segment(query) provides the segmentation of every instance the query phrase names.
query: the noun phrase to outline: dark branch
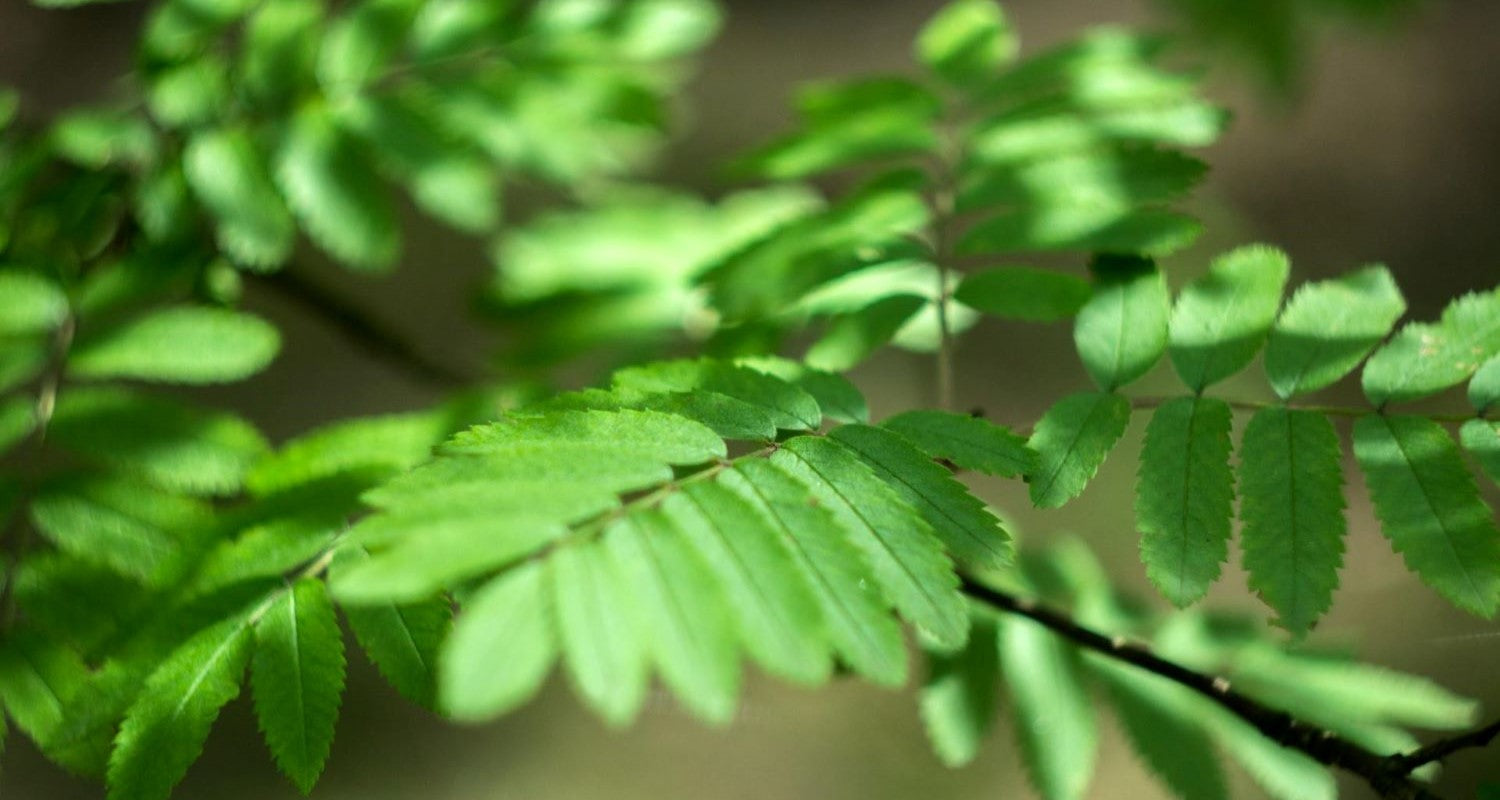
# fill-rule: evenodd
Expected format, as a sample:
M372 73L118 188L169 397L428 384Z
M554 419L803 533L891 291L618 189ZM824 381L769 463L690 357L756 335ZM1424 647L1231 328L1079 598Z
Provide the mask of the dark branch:
M1420 766L1465 748L1485 746L1500 735L1500 720L1481 729L1429 745L1410 754L1389 756L1377 754L1332 732L1308 724L1288 714L1235 691L1227 679L1200 673L1159 657L1143 646L1081 626L1063 614L1038 606L1034 602L988 587L964 576L962 589L969 597L995 609L1031 619L1078 646L1151 672L1200 694L1249 723L1270 740L1300 752L1325 765L1338 768L1362 778L1380 797L1396 800L1436 800L1436 796L1412 779L1409 774Z
M263 284L315 314L339 330L351 341L373 356L425 383L446 388L458 388L473 384L473 377L428 356L366 312L337 294L287 268L275 273L258 277Z
M1408 754L1393 756L1388 759L1393 770L1397 770L1404 774L1415 770L1429 763L1439 761L1461 750L1472 748L1484 748L1500 736L1500 720L1496 720L1487 726L1432 743Z

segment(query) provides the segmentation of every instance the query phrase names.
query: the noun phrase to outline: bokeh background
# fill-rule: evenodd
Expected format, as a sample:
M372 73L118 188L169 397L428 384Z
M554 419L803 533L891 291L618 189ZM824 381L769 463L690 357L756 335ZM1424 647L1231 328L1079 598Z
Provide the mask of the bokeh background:
M1500 283L1500 1L1429 0L1384 26L1331 25L1316 31L1294 96L1276 95L1222 52L1198 54L1211 69L1211 95L1236 112L1230 132L1205 155L1214 169L1194 204L1209 230L1200 244L1166 263L1173 284L1188 281L1220 250L1254 240L1275 243L1291 253L1295 280L1322 277L1377 260L1392 267L1417 318L1434 316L1449 297ZM350 686L328 770L314 796L328 800L565 800L597 798L789 799L992 798L1028 795L1005 724L970 768L945 770L924 743L911 693L886 692L849 682L811 693L753 677L741 719L725 731L705 730L663 697L652 701L634 729L610 733L578 706L556 678L538 701L494 725L458 728L400 701L352 650ZM661 180L711 193L722 191L720 166L728 156L789 124L787 94L799 81L857 73L908 70L909 38L940 3L936 0L732 0L725 29L683 101L683 131L658 168ZM1351 513L1347 563L1333 611L1313 636L1315 643L1356 648L1371 661L1426 675L1500 712L1500 628L1455 611L1408 574L1378 531L1358 478L1346 488ZM332 418L420 407L439 395L373 359L321 322L275 296L251 292L247 305L281 324L289 344L274 368L248 383L208 393L210 400L243 411L278 441ZM22 0L0 0L0 82L22 89L32 116L114 95L127 68L143 5L130 2L44 13ZM490 273L482 246L413 220L407 257L396 275L376 279L314 268L314 274L448 364L478 366L494 346L493 334L465 314L473 287ZM1056 397L1084 383L1066 326L1019 326L989 321L968 336L959 355L959 401L1024 428ZM1152 598L1138 561L1130 507L1141 418L1084 497L1060 511L1033 512L1017 485L975 483L1032 544L1073 533L1089 541L1125 590ZM244 697L227 709L177 798L274 800L298 795L272 768ZM1008 0L1006 8L1031 52L1098 23L1163 26L1170 20L1149 0ZM102 797L101 787L60 774L17 737L11 737L0 787L3 800L85 800ZM895 353L879 356L854 374L880 413L931 402L931 366L922 358ZM1166 798L1107 720L1093 798ZM1500 755L1493 749L1456 759L1438 787L1448 797L1472 797L1480 779L1500 780ZM1233 563L1206 603L1264 616ZM1253 370L1222 393L1252 399L1264 391ZM1360 402L1348 381L1326 392L1328 402ZM1172 381L1158 372L1141 383L1140 392L1171 391ZM1240 777L1236 797L1261 796ZM1365 797L1363 787L1345 781L1346 797Z

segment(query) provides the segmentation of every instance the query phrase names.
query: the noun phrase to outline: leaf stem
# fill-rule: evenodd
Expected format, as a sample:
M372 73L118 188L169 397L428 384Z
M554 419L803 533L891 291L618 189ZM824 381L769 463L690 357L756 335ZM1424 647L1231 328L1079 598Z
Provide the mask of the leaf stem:
M1409 777L1412 770L1463 749L1485 747L1500 735L1500 721L1470 732L1439 741L1408 754L1384 755L1373 752L1335 733L1310 724L1234 690L1228 679L1195 671L1156 655L1144 646L1082 626L1065 615L1038 605L1035 601L990 587L964 574L961 589L968 597L994 610L1030 619L1079 647L1150 672L1203 696L1241 719L1277 744L1300 752L1325 765L1341 769L1363 779L1380 797L1395 800L1437 800L1437 796Z

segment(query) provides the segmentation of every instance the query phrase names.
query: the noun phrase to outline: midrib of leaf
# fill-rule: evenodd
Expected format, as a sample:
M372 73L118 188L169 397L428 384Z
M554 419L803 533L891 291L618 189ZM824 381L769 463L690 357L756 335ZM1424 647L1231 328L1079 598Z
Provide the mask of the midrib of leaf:
M295 591L289 588L285 590L288 601L288 609L291 637L292 661L298 726L296 728L300 754L305 758L309 751L306 733L306 712L303 689L303 678L301 668L301 650L297 614L297 599Z
M939 610L942 606L927 588L925 582L919 579L910 569L904 560L892 549L883 536L876 533L873 537L898 566L912 584L917 587L922 597L926 599L930 609L941 616ZM856 504L818 469L800 454L787 450L813 472L848 506L867 528L874 532L878 530L869 520Z
M1296 475L1297 471L1295 455L1296 453L1295 438L1293 434L1293 418L1290 413L1284 415L1288 451L1287 464L1288 487L1291 500L1288 504L1288 511L1292 536L1291 549L1292 547L1293 573L1298 578L1292 581L1292 608L1300 612L1302 605L1301 599L1303 583L1301 576L1300 546L1303 538L1300 534L1301 530L1298 524L1297 509Z
M788 533L783 539L788 540L801 556L804 563L811 565L816 563L798 538L790 534L791 528L754 481L746 480L742 483L749 487L761 501L768 514L772 516L780 528ZM843 595L826 579L821 570L814 568L807 571L812 573L820 586L824 588L823 597L832 598L846 619L854 620L859 618L845 601ZM850 625L859 637L872 647L878 650L879 643L869 636L863 625Z
M1194 427L1201 399L1201 395L1193 399L1187 423L1187 451L1183 476L1183 487L1180 514L1180 558L1178 564L1178 597L1185 596L1186 565L1188 561L1189 539L1187 533L1190 521L1189 511L1191 478L1193 473Z
M219 661L226 650L244 628L245 623L243 623L220 641L215 650L195 675L192 681L184 692L179 702L174 708L171 717L174 723L214 666Z
M1484 608L1486 604L1484 595L1475 584L1472 575L1465 567L1464 562L1455 549L1446 517L1440 514L1433 503L1427 486L1423 479L1421 471L1416 468L1400 437L1396 435L1387 418L1381 414L1380 418L1390 435L1420 490L1424 503L1434 519L1436 519L1443 533L1443 542L1464 580L1476 608Z

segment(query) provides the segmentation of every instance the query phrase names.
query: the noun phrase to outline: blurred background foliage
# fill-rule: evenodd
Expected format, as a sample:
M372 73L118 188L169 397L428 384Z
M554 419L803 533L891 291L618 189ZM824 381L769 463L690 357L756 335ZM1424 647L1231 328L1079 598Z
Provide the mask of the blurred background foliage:
M1199 45L1186 60L1209 68L1210 96L1235 112L1233 125L1202 157L1213 167L1191 206L1208 234L1165 264L1174 285L1188 281L1218 252L1247 241L1270 241L1290 252L1299 279L1326 277L1374 260L1389 264L1418 318L1433 318L1447 298L1496 283L1500 230L1491 220L1500 185L1500 54L1493 45L1500 7L1485 0L1281 0L1244 4L1233 0L1011 0L1005 8L1031 53L1107 21L1191 31ZM398 700L366 667L356 666L321 797L443 798L706 797L990 797L1023 790L1018 760L1005 736L993 737L973 767L946 771L923 742L911 698L851 682L810 693L763 681L751 685L743 717L725 732L707 732L666 700L651 702L636 729L608 733L556 685L537 703L480 730L456 728ZM909 71L910 36L940 3L934 1L794 2L727 2L724 26L678 97L679 73L649 88L672 98L666 115L645 122L677 131L670 146L657 154L619 137L621 167L648 163L663 182L721 198L713 207L654 191L583 185L626 223L642 203L670 206L689 232L707 214L752 220L806 202L806 196L730 197L726 159L793 125L786 99L797 84L859 73ZM378 314L441 363L468 370L493 358L496 334L475 315L460 315L478 285L516 297L546 293L547 263L496 275L489 250L500 247L509 263L526 263L527 238L457 237L433 217L464 231L491 231L503 213L462 204L443 210L454 191L440 180L426 203L419 193L390 207L405 236L397 270L376 280L350 279L314 247L294 254L300 271ZM1321 645L1355 646L1371 661L1426 675L1494 709L1500 702L1493 672L1500 636L1419 587L1379 535L1360 484L1351 480L1349 555L1333 610L1312 637ZM246 383L195 390L196 396L254 419L275 442L339 417L430 406L440 391L387 368L276 292L250 284L245 305L275 320L289 345L270 370ZM136 59L144 6L126 2L51 13L14 1L0 6L0 82L23 91L22 119L40 120L78 103L108 102ZM958 352L958 401L1002 422L1025 425L1057 397L1083 383L1066 325L1039 327L981 321ZM1023 486L982 481L975 484L1032 543L1075 532L1097 552L1116 582L1150 599L1128 513L1139 430L1135 428L1084 498L1060 511L1031 511ZM264 758L247 701L231 705L179 797L294 797ZM885 351L853 375L870 396L875 416L931 402L931 365L921 356ZM98 786L63 777L17 738L7 756L6 798L96 798ZM1129 749L1110 731L1091 797L1158 797L1163 791L1133 764ZM567 177L578 165L554 160L530 165L541 180L505 188L504 222L530 220L559 196L546 177ZM143 73L168 86L147 93L190 127L194 111L167 89L213 78L174 73L171 58L148 55ZM688 270L729 243L677 240L667 230L657 267ZM1235 565L1207 600L1215 608L1254 607ZM380 267L397 262L395 250L349 254L323 241L340 259ZM1440 784L1462 792L1488 774L1466 761ZM593 107L558 126L575 135L601 119ZM557 377L566 384L595 379L601 364L583 364ZM1168 390L1170 376L1148 374L1141 391ZM1351 386L1324 393L1329 402L1355 402Z

